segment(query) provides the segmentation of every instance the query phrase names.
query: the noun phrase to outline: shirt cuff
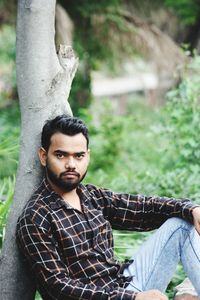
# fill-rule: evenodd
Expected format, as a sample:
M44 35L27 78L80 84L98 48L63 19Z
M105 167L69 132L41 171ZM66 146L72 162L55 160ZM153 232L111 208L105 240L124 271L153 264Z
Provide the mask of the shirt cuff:
M196 207L200 207L200 205L192 203L193 202L189 202L185 204L183 208L182 214L183 218L187 220L191 223L193 224L193 211Z

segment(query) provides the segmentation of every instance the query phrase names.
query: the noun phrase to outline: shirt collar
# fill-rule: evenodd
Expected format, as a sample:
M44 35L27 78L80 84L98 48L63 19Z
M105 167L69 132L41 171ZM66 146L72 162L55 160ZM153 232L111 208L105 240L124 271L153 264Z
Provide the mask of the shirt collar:
M73 209L66 201L52 189L46 177L44 177L43 182L44 188L48 191L50 198L49 204L52 209L54 210L64 207L67 209ZM81 200L81 204L83 204L83 208L85 212L87 209L87 205L89 197L90 199L90 194L86 187L82 184L80 183L78 187L77 188L77 192Z

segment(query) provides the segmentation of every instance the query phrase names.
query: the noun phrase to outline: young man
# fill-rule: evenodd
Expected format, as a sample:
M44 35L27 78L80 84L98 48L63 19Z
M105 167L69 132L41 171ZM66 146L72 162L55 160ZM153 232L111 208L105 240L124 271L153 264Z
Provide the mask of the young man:
M39 290L44 300L51 300L55 299L66 300L74 299L95 300L119 299L124 300L163 300L167 299L164 292L175 270L177 264L180 259L199 296L200 294L200 207L185 199L181 200L115 193L106 189L98 188L92 185L80 184L86 174L90 158L88 130L83 122L79 119L62 115L45 123L42 133L42 146L39 150L39 157L46 174L43 181L26 205L17 225L17 241L20 248L34 273ZM124 263L117 262L113 255L113 245L112 228L120 229L145 231L159 228L142 246L131 261Z

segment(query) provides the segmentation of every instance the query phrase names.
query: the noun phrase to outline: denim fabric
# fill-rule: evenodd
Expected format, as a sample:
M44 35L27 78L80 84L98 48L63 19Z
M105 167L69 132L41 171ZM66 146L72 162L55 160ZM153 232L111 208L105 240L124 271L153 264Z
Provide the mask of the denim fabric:
M195 288L200 297L200 237L193 225L179 218L170 218L157 230L152 235L138 250L136 254L133 256L134 262L124 270L124 276L135 276L127 288L128 290L137 291L143 291L153 289L157 289L164 293L175 271L177 265L180 260L185 271Z

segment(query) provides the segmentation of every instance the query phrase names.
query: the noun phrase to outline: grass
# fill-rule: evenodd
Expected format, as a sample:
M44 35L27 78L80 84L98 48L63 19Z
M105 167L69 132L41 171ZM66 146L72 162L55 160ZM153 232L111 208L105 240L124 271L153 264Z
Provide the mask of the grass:
M9 177L3 179L0 186L0 250L2 246L5 233L5 228L7 216L9 211L13 196L15 180L14 178Z

